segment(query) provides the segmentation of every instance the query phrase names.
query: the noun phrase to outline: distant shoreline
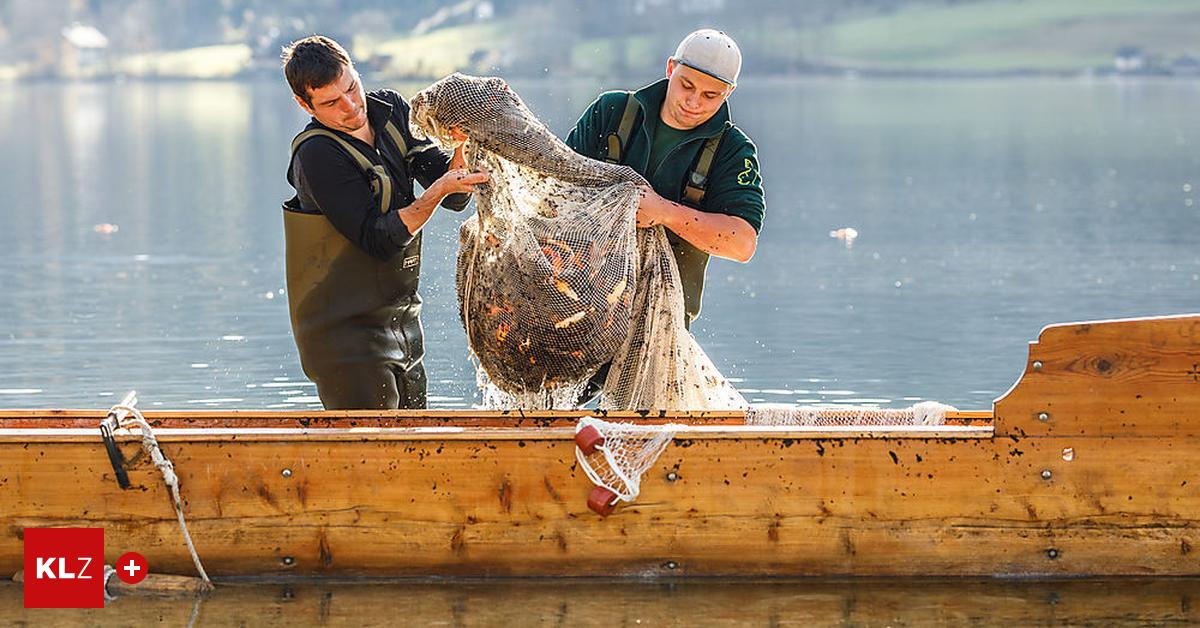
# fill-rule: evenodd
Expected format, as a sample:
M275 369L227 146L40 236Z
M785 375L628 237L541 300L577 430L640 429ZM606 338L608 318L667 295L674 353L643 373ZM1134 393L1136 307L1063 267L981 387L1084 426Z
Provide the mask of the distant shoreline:
M751 80L779 80L825 78L849 80L934 80L957 81L1004 79L1034 79L1045 78L1060 79L1195 80L1200 79L1200 74L1174 74L1163 72L1120 72L1113 70L1001 70L953 71L877 69L814 67L802 71L759 73L748 71L743 73L741 83ZM142 83L253 82L265 80L282 79L279 69L240 72L224 76L193 76L178 74L100 74L92 76L71 78L51 75L31 76L0 76L0 84L47 84ZM497 71L486 74L513 80L530 81L550 80L597 81L645 79L643 75L618 76L605 74L557 73L528 74ZM442 76L394 75L379 72L363 71L363 76L372 82L419 83L437 81Z

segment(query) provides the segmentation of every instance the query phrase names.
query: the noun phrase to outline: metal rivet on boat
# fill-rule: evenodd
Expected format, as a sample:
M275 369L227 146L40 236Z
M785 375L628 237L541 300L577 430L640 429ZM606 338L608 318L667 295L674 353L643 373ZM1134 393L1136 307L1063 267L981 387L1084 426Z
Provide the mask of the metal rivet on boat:
M1032 366L1033 370L1038 371L1040 371L1043 367L1043 363L1040 361L1033 361Z
M1049 414L1045 412L1042 412L1037 415L1037 418L1041 421L1045 422L1049 420Z
M292 477L293 473L291 469L290 468L286 468L282 470L281 474L284 478L288 478Z
M285 556L281 558L281 563L285 566L293 566L295 563L295 559L290 556Z
M1052 475L1051 471L1047 469L1048 470L1044 470L1041 472L1041 476L1044 480L1048 480L1051 479Z
M668 481L673 482L677 480L678 476L676 472L672 471L667 473L666 478Z
M668 569L672 570L676 569L679 565L674 561L667 561L664 566Z
M1056 548L1052 548L1047 550L1046 554L1049 559L1053 560L1059 558L1059 552Z

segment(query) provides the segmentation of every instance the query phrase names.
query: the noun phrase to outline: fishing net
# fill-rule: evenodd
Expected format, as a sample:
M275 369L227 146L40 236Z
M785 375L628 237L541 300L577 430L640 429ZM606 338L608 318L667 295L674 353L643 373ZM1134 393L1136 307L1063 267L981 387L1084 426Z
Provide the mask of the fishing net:
M644 424L606 421L592 417L583 417L576 425L576 457L580 466L596 487L588 501L589 508L606 517L620 501L631 502L639 495L641 477L651 468L678 431L688 426L677 424ZM820 427L931 426L944 424L947 413L955 408L929 400L901 410L863 407L772 405L752 405L746 410L745 423L749 425L792 427L801 426Z
M415 133L431 137L446 147L454 145L451 129L460 130L470 138L466 152L469 166L489 170L492 179L476 191L477 213L461 226L456 278L460 316L477 363L486 406L532 409L573 407L587 379L605 364L612 364L600 396L602 409L711 409L740 407L745 401L720 374L684 327L683 297L675 261L663 228L636 229L636 212L645 180L630 168L597 161L575 153L538 120L503 80L453 74L417 94L412 101L410 121Z
M616 500L631 502L639 495L641 477L654 463L670 443L676 431L687 427L679 424L652 425L610 422L592 417L583 417L576 425L576 434L594 434L592 443L576 448L576 455L581 467L595 485L608 490L612 494L605 505L613 506Z
M601 409L638 410L746 410L748 403L719 372L684 326L683 296L676 264L663 228L636 229L636 214L644 179L632 169L583 157L569 148L538 120L503 80L453 74L414 96L409 117L413 132L451 148L455 129L470 138L466 154L470 167L488 169L491 181L476 190L477 213L462 225L455 281L461 320L478 367L477 374L486 408L573 408L588 378L604 365L612 363L600 396ZM636 498L642 474L654 463L680 426L607 422L587 417L576 428L603 444L577 449L580 465L601 491L605 507ZM942 423L947 406L917 406L904 410L762 406L748 408L745 422L757 425L921 425Z
M787 404L754 404L747 409L745 423L751 425L808 426L871 426L894 425L933 426L944 424L947 412L956 411L954 407L933 401L925 401L903 409L892 409L846 406L799 406Z

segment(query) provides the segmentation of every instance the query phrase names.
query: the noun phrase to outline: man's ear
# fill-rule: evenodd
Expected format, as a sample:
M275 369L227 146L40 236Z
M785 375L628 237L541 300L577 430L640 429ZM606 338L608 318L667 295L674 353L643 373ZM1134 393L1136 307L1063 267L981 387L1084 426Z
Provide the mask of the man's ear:
M294 99L300 107L310 115L315 115L312 108L302 98L297 95L293 94Z
M666 71L666 77L670 78L678 64L677 63L674 58L669 57L667 60Z

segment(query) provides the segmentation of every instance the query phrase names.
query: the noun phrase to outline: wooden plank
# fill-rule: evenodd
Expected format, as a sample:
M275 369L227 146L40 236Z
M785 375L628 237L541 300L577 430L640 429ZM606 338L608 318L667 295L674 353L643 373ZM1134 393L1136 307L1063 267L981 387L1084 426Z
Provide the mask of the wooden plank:
M1175 316L1053 325L1043 329L1037 342L1031 343L1027 368L1018 382L994 404L997 435L1029 435L1200 436L1200 376L1200 315Z
M1200 497L1195 490L1200 438L1149 437L721 439L698 436L676 439L645 478L639 500L602 520L583 507L591 485L575 462L573 444L567 439L277 442L181 442L163 446L181 479L189 524L206 567L214 574L605 575L1178 575L1198 573L1192 549L1200 540ZM109 553L139 550L157 571L188 574L192 571L162 481L133 442L121 445L132 466L133 491L118 490L103 449L94 443L2 443L0 447L0 532L0 571L14 572L21 565L20 529L29 526L102 525Z

